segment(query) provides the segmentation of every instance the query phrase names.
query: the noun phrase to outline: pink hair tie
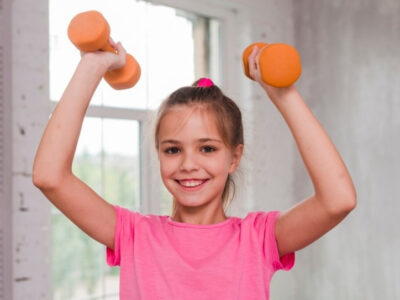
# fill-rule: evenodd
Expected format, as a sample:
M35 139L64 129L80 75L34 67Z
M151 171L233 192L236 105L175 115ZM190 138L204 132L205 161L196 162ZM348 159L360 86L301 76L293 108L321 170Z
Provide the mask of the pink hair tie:
M209 87L214 85L213 81L211 79L207 78L201 78L197 84L198 87Z

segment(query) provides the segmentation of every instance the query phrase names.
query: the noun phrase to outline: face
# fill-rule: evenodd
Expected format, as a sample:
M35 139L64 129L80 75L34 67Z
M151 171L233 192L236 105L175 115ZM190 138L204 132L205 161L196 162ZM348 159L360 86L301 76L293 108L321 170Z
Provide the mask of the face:
M166 187L176 200L178 205L190 207L221 203L221 199L227 177L235 171L239 163L242 152L242 144L234 150L225 145L216 126L214 116L201 107L178 106L173 108L165 115L161 121L158 139L159 143L158 155L160 162L161 177Z

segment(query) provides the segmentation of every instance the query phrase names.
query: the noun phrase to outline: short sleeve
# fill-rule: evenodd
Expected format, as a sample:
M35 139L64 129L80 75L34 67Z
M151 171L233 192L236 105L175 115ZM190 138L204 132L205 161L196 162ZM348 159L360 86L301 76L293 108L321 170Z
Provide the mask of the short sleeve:
M264 254L267 259L272 265L275 271L280 270L290 270L294 266L295 260L295 252L289 253L279 258L279 253L276 239L275 234L275 227L276 221L280 214L280 211L273 211L269 212L263 212L265 219L262 221L265 221L264 244L263 251L264 249Z
M135 213L127 209L114 205L114 207L116 214L116 224L114 234L114 250L106 246L106 258L108 266L115 266L120 265L122 253L122 249L128 249L133 247Z

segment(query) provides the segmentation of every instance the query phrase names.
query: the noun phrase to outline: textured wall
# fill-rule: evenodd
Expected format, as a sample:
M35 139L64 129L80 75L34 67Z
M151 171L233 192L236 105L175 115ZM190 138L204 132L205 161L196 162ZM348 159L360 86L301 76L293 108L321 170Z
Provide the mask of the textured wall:
M40 192L32 183L32 169L35 152L48 117L48 40L47 3L42 1L32 2L21 0L14 0L12 4L12 23L10 29L12 36L12 42L10 46L12 50L11 90L12 98L12 187L12 217L13 279L13 299L51 299L50 250L49 246L50 228L50 203L43 200L43 196Z
M365 299L400 299L400 232L399 228L400 196L400 56L400 2L396 0L376 1L319 1L294 1L296 46L300 52L304 69L298 88L334 142L347 165L357 189L358 207L346 220L326 236L308 248L298 253L298 262L292 274L295 279L289 284L294 287L281 291L278 299ZM311 189L310 183L300 160L296 158L294 167L295 179L293 189L294 197L307 196Z

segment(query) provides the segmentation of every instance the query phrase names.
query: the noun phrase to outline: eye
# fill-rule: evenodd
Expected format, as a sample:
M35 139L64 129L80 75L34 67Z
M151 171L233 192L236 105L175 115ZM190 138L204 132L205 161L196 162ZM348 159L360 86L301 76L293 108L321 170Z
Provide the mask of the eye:
M179 152L180 150L176 147L171 147L164 150L164 152L168 154L175 154Z
M203 146L202 148L202 152L210 153L216 151L216 148L209 146Z

